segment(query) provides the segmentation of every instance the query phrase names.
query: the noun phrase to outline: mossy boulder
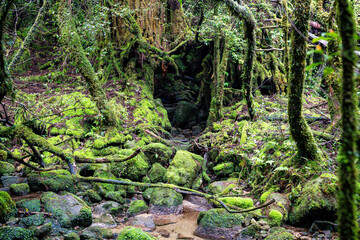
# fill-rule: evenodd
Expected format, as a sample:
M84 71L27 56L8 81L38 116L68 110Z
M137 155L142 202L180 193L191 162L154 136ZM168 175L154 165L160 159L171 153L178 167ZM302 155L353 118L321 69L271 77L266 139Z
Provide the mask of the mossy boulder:
M271 209L269 213L270 225L275 226L280 226L282 224L283 218L284 218L282 213L281 212L277 210Z
M75 232L70 232L64 235L64 240L80 240L80 236Z
M246 214L236 214L227 212L225 209L220 209L212 209L202 214L199 214L198 221L199 225L195 232L197 236L207 239L233 239L242 227L243 222Z
M22 209L24 211L36 212L40 212L41 210L41 203L40 199L35 199L27 200L29 199L24 199L17 202L16 203L17 208Z
M167 188L163 188L157 187L159 188L148 188L143 194L144 198L150 200L150 212L156 214L177 214L181 212L182 210L183 196L179 193L178 193L174 190Z
M15 195L16 196L22 196L28 194L30 192L30 188L28 184L26 183L21 183L19 184L14 184L10 185L10 190L11 194Z
M163 165L166 164L168 164L171 159L173 152L172 148L169 147L161 143L151 143L141 148L144 150L143 151L148 158L151 164L152 163L159 163Z
M30 216L21 219L20 224L22 224L27 227L32 226L39 226L43 224L44 224L45 219L43 214L38 214Z
M120 162L114 163L111 166L111 172L117 177L126 178L135 181L141 181L141 180L147 173L149 168L149 164L146 157L143 153L141 153L129 160L124 162ZM131 155L134 151L135 150L128 149L124 149L118 152L118 153L124 157Z
M75 182L73 178L69 172L65 170L52 170L54 171L50 171L34 173L29 174L28 179L29 184L31 191L54 191L52 192L68 191L74 193L75 191Z
M269 219L268 223L272 226L280 226L283 221L287 219L288 215L288 212L290 208L290 202L286 195L285 194L275 193L274 192L269 194L265 201L270 201L274 199L275 203L270 205L267 207L263 209L264 215L268 215Z
M218 199L220 200L226 204L226 205L238 207L244 209L250 208L254 207L254 204L253 199L249 198L239 197L224 197ZM211 201L211 203L213 203L220 207L220 205L219 203L215 201Z
M51 221L40 226L32 226L28 228L28 229L33 231L36 238L37 237L39 239L43 239L52 232L53 229L53 225Z
M164 177L167 170L161 164L157 163L156 163L154 164L153 164L149 172L148 173L149 179L150 177L151 182L155 183L159 182L163 182L164 181Z
M117 238L117 240L135 240L133 239L140 240L154 240L155 238L141 230L140 228L130 227L125 227L120 233Z
M89 227L85 229L84 230L80 235L80 239L85 240L87 239L96 240L110 239L114 239L114 237L112 231L109 229L104 229L100 227Z
M135 200L133 201L132 201L129 207L128 212L131 215L135 215L135 214L143 212L149 209L149 208L143 200Z
M214 194L218 194L224 192L227 188L231 187L235 187L236 181L215 181L217 182L212 182L208 187L208 189L209 193Z
M3 240L33 240L34 232L30 230L24 228L18 227L0 227L0 239Z
M13 173L15 172L15 168L14 168L13 164L7 163L9 162L0 161L0 177L4 175L8 175Z
M112 192L115 191L115 186L114 184L104 183L93 183L93 188L95 192L99 194L103 197L105 197L108 192ZM94 174L94 177L105 179L111 179L116 180L116 178L111 172L105 171L101 169L102 170L96 170Z
M88 198L91 203L96 203L101 202L102 199L101 196L92 189L90 189L86 191L85 194Z
M0 192L0 223L4 223L7 221L17 213L17 210L15 202L13 201L7 192L1 191Z
M203 160L201 156L194 154L184 150L179 150L170 164L165 175L165 179L170 183L180 186L191 187L193 183L200 171Z
M270 234L264 239L266 240L294 240L296 239L293 234L292 234L284 228L274 228L270 230Z
M301 192L300 197L296 200L292 210L289 214L289 219L290 223L296 225L296 224L307 225L312 223L314 219L319 220L323 220L332 221L336 220L337 200L336 202L337 184L338 181L336 176L328 173L324 173L319 177L306 183Z
M228 176L232 173L234 172L235 167L233 162L226 162L228 163L223 163L219 164L214 167L213 166L213 170L215 174L215 175L219 176L223 176L224 177Z
M124 192L120 191L109 191L111 192L107 192L104 198L107 200L111 200L117 202L121 204L124 204L125 202L124 197L123 199Z
M59 222L62 227L71 228L78 226L82 227L86 227L92 225L92 215L91 208L82 200L76 196L70 193L64 192L60 195L56 194L52 192L47 192L42 195L41 200L43 202L45 211L51 213Z

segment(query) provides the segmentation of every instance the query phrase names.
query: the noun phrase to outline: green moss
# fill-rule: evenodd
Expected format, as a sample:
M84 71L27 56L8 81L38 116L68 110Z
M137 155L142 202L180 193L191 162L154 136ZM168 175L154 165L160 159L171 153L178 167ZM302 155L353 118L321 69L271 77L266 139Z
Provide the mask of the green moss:
M22 218L20 223L25 225L26 227L33 226L39 226L43 224L44 224L45 219L43 214L37 214L28 217Z
M183 199L182 195L174 190L166 188L162 188L159 187L155 188L148 188L143 194L144 198L150 200L150 204L157 206L167 206L165 207L174 206L178 206L182 204L183 203Z
M115 186L114 184L102 183L93 183L93 187L96 192L102 196L105 197L108 192L112 192L115 191ZM106 171L100 169L95 172L94 177L96 177L106 179L112 179L116 180L116 177L112 174L110 172Z
M102 199L100 195L95 192L94 190L90 189L85 192L86 195L92 203L97 203L101 202Z
M261 195L260 200L261 203L265 203L266 199L267 200L271 193L272 193L276 190L275 189L271 189L265 192Z
M129 207L128 212L129 214L134 215L138 213L146 210L149 209L145 202L141 200L134 200L136 201L132 201Z
M123 199L124 193L124 191L109 191L111 192L107 192L105 196L105 199L110 200L112 200L121 204L124 204L125 202L124 197Z
M4 223L7 221L17 213L16 205L7 192L1 191L0 192L0 223Z
M23 200L16 202L16 204L17 208L21 209L25 211L36 212L40 212L41 210L41 203L39 199L33 199L29 200L27 199L23 199Z
M194 180L195 180L201 169L201 165L203 161L203 158L199 156L183 150L179 150L176 154L170 165L167 170L165 175L165 179L170 183L180 186L191 187Z
M213 169L214 173L218 176L228 176L232 173L234 172L234 163L232 162L227 162L229 163L224 163L216 165Z
M7 163L9 162L0 161L0 176L7 175L12 173L15 172L15 168L14 168L13 164Z
M75 232L70 232L65 235L64 236L64 240L80 240L80 239L79 235Z
M117 238L117 240L153 240L156 239L152 237L147 233L143 232L141 229L133 227L125 227L120 233Z
M158 163L154 163L156 164L153 164L148 174L149 178L150 178L151 182L155 183L158 182L162 182L164 181L164 177L166 172L166 168L165 168Z
M36 173L33 173L29 174L28 179L29 185L32 191L52 191L56 192L63 191L75 192L75 182L71 175L68 171L64 170L54 170L50 171Z
M207 228L229 228L237 226L241 226L245 218L243 214L238 214L228 213L225 209L221 209L215 208L217 209L212 209L205 213L205 214L201 219L199 225L200 226Z
M26 183L21 183L19 184L14 184L10 185L10 191L13 195L18 196L22 196L28 194L30 191L29 185Z
M1 163L7 159L7 152L3 150L0 150L0 163Z
M253 199L249 198L237 197L225 197L223 198L219 198L219 200L223 201L225 204L238 207L244 209L254 207ZM216 205L220 206L220 204L214 201L213 201Z
M157 163L165 164L169 163L170 160L173 153L173 150L169 147L161 143L150 143L150 144L143 147L143 151L148 158L151 163Z
M0 230L0 239L5 240L33 240L34 232L30 230L19 227L1 227Z
M275 226L280 226L282 222L283 218L283 216L279 211L275 210L271 210L269 214L270 219L271 221L270 220L270 225Z
M130 179L134 181L139 181L146 175L149 168L149 165L147 161L146 157L142 152L135 157L129 160L124 162L112 163L111 166L111 172L117 177L125 178ZM119 151L119 155L128 156L133 153L134 150L126 149L122 149L124 150Z
M295 240L296 238L289 232L284 228L279 228L274 230L272 229L270 234L264 239L266 240Z

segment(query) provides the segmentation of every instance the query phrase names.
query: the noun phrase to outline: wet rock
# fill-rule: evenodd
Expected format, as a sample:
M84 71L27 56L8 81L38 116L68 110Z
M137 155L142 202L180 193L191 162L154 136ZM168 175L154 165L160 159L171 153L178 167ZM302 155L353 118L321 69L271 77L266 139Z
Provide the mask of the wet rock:
M16 176L2 176L1 179L2 184L6 187L8 187L13 184L26 183L28 183L27 179L22 177Z
M34 232L30 230L24 228L18 227L0 227L0 239L13 240L33 240Z
M150 188L146 190L143 194L144 198L150 200L150 213L157 214L165 215L172 214L179 214L183 209L182 202L183 204L183 198L181 194L176 192L177 191L167 188L163 188L157 187L159 188Z
M59 222L62 227L69 228L78 226L82 227L86 227L92 225L92 214L91 210L84 201L79 198L71 193L63 192L62 195L58 195L52 192L47 192L42 195L41 200L44 205L45 211L51 213Z
M201 169L201 165L204 159L200 156L183 150L179 150L170 164L165 175L165 179L170 183L180 186L191 187L194 181L199 173Z
M26 209L31 212L40 212L41 210L41 204L40 199L32 199L30 200L25 199L18 201L16 204L17 208L22 209L20 210L26 211Z
M53 191L51 192L68 191L74 193L75 191L75 182L69 172L65 170L52 170L54 171L50 171L34 173L29 174L28 179L29 185L31 190L36 192L37 191Z
M243 221L246 214L239 214L229 213L224 209L212 209L207 212L203 214L200 214L198 218L199 226L196 230L194 234L197 236L209 239L234 239L236 235L242 228Z
M140 154L129 160L124 162L118 162L111 164L111 172L117 177L129 179L135 181L141 181L142 178L147 174L149 167L148 161L146 155L145 157L144 153L140 152ZM118 153L122 159L132 154L135 151L132 149L123 149L121 150Z
M4 223L7 221L17 213L16 205L7 192L1 191L0 194L0 223Z
M173 154L173 149L161 143L151 143L141 148L144 150L143 151L148 158L150 162L150 163L154 164L155 163L159 163L163 165L166 164L168 164Z
M148 210L149 208L143 200L134 200L136 201L132 201L127 212L131 215L135 215L139 213L142 213Z
M112 215L108 214L104 214L102 215L94 218L91 227L109 228L112 228L117 226L117 225Z
M166 172L166 168L159 164L160 163L157 163L153 164L148 174L149 178L150 178L151 182L155 183L160 182L164 182L164 177Z
M18 184L14 184L10 185L10 190L11 194L15 195L16 196L22 196L28 194L30 192L30 188L28 184L26 183L20 183Z
M336 196L337 190L337 178L334 174L324 173L319 177L313 180L308 182L303 188L300 196L296 201L291 212L289 214L289 220L291 224L311 224L314 219L319 220L323 220L332 221L336 220L336 215L335 217L337 206Z
M135 226L139 226L146 229L146 230L151 231L155 230L156 227L154 221L154 216L151 214L141 214L134 217L131 223L131 225Z
M15 166L14 168L13 164L7 162L1 161L0 162L0 176L2 176L14 173L15 171Z
M154 240L154 239L150 234L146 233L140 229L139 228L131 227L125 227L120 233L117 238L117 240L131 239L142 240Z
M123 206L116 202L112 201L108 201L99 205L94 208L94 216L102 216L100 215L107 214L116 215L122 212L123 212Z
M79 237L83 240L89 239L94 240L112 239L114 238L113 234L110 229L103 229L100 227L89 227L85 229L84 230Z

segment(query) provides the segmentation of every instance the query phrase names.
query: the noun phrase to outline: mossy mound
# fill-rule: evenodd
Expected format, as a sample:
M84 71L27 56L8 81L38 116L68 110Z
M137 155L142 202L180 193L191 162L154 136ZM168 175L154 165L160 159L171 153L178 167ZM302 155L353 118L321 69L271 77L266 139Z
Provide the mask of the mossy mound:
M157 163L153 164L149 172L148 171L148 175L149 177L151 182L154 183L160 182L164 182L164 177L166 172L166 168L164 168L161 164Z
M64 235L64 240L80 240L80 236L75 232L70 232Z
M154 164L155 163L159 163L163 165L166 164L168 164L173 154L173 150L169 147L161 143L151 143L141 148L144 150L143 151L148 158L150 162L150 163Z
M41 204L40 199L35 199L27 200L29 199L24 199L17 202L16 203L17 208L22 209L24 211L36 212L40 212L41 210Z
M104 149L105 148L111 146L118 146L122 147L127 141L132 140L132 139L131 135L120 132L117 129L113 128L109 128L105 134L105 135L106 136L97 138L93 143L92 147L96 150ZM107 155L106 150L102 152L96 152L96 154L101 155Z
M59 222L62 227L72 228L77 226L84 227L90 226L92 223L92 213L91 208L87 206L85 202L76 196L70 193L64 192L60 196L52 192L47 192L42 195L41 201L42 201L44 205L45 211L51 213Z
M33 240L34 232L30 230L24 228L18 227L0 227L0 239L3 240Z
M45 219L43 214L38 214L30 216L21 219L20 225L21 223L27 227L32 226L39 226L43 224L44 224Z
M236 181L215 181L217 182L212 182L208 187L208 189L209 193L214 194L218 194L223 192L228 188L235 187Z
M107 200L111 200L117 202L124 205L125 201L123 197L125 193L124 191L109 191L111 192L107 192L104 198Z
M128 212L130 215L134 215L138 213L143 212L149 209L149 208L144 201L140 200L136 200L132 201L129 207Z
M314 219L319 220L323 220L332 221L336 220L337 200L336 201L337 185L337 178L334 174L324 173L319 177L306 183L301 192L300 197L296 201L291 212L289 214L289 220L291 224L302 224L306 225L312 223Z
M253 199L249 198L237 197L224 197L218 199L220 200L226 204L230 206L233 206L238 207L244 209L250 208L254 207L254 204ZM220 204L218 202L212 201L211 202L216 204L219 208L220 206Z
M7 163L9 162L0 161L0 177L4 175L8 175L15 172L15 168L14 168L13 164Z
M100 195L96 193L93 189L90 189L85 192L85 193L91 203L97 203L101 202L102 199Z
M182 150L178 150L174 158L171 162L169 166L165 175L165 179L170 183L180 186L191 187L193 183L200 171L203 160L201 156Z
M222 163L217 165L213 168L214 174L218 176L222 176L224 177L229 176L232 172L233 174L235 167L234 169L234 164L233 162L229 162L227 163Z
M30 192L30 188L28 184L26 183L21 183L19 184L14 184L10 185L10 190L11 194L15 195L16 196L22 196L28 194Z
M81 233L80 238L81 239L114 239L114 237L112 231L109 229L104 229L100 227L88 227Z
M142 231L141 229L133 227L125 227L120 233L117 238L117 240L154 240L155 238L150 235L149 234Z
M4 223L7 221L17 213L17 210L16 205L7 192L1 191L0 192L0 223ZM1 237L0 239L2 239Z
M75 192L75 182L69 172L65 170L54 170L50 171L34 173L29 174L28 179L29 185L31 190L36 192L37 191L50 191L57 192L64 191Z
M289 232L284 228L273 228L275 229L271 229L270 234L264 239L267 240L295 240L296 238Z
M146 175L149 168L149 165L146 157L142 152L135 157L127 161L123 162L112 163L111 168L111 172L117 177L126 178L135 181L141 181L142 178ZM131 155L134 151L135 150L128 149L124 149L119 151L119 155L121 155L125 157Z
M290 208L290 202L286 195L285 194L275 193L273 192L268 195L265 200L265 195L263 194L262 196L265 201L270 201L274 199L275 203L263 209L264 213L268 215L269 219L268 223L272 226L280 226L282 222L288 218L288 212Z
M163 188L157 187L159 188L148 188L143 194L144 198L150 200L150 212L156 214L176 214L182 211L183 196L179 193L178 193L174 190L167 188Z
M115 186L114 184L102 183L93 183L93 187L94 191L104 197L106 196L108 192L112 192L115 191ZM100 169L95 171L94 177L96 177L104 179L111 179L116 180L116 178L111 172Z

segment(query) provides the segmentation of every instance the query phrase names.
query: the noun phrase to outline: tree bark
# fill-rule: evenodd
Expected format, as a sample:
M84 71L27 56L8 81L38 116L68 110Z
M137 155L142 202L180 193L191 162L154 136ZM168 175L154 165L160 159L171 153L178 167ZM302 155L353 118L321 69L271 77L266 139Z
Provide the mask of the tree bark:
M356 44L355 36L356 32L356 28L352 3L347 0L338 0L338 23L343 46L341 58L342 58L342 77L343 81L342 92L342 142L340 151L338 155L339 169L339 178L338 211L339 232L341 240L353 240L358 239L358 228L355 199L357 172L355 165L357 157L357 149L356 145L357 135L357 106L355 85L354 72L354 68L356 61L356 56L354 52Z
M293 29L291 40L291 59L289 89L288 113L291 135L296 143L298 152L297 155L298 156L297 163L302 166L304 160L307 161L316 161L319 165L322 160L321 152L316 143L310 128L305 119L302 112L303 91L305 79L305 60L307 49L306 42L306 38L309 26L310 8L311 0L306 0L302 1L297 1L294 5L294 14L295 12L294 22L296 29Z

